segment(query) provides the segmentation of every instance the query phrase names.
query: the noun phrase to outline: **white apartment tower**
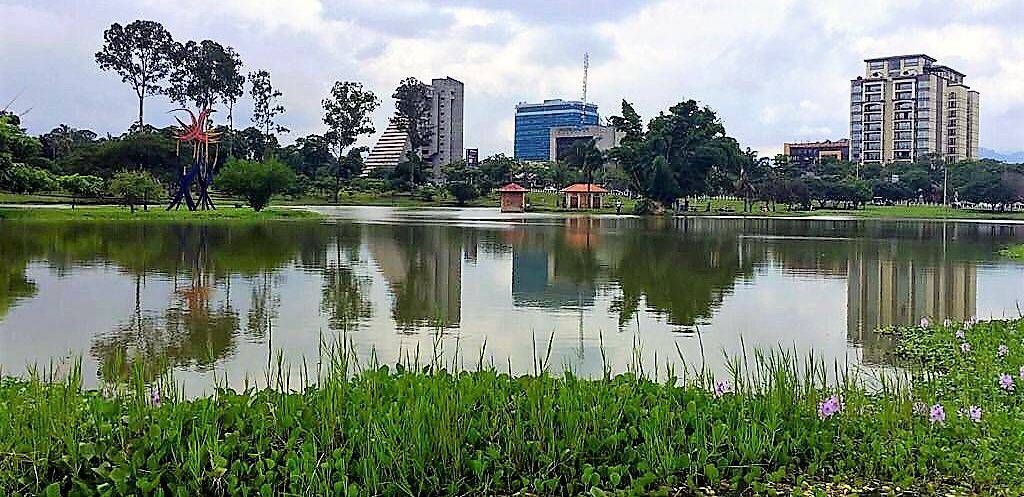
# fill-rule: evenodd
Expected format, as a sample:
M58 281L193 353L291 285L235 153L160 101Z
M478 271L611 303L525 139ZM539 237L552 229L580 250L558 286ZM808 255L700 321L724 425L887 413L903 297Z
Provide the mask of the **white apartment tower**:
M851 81L851 130L850 159L860 163L908 162L933 154L949 162L978 159L979 129L979 94L964 84L965 75L949 67L935 64L936 59L922 54L865 59L866 74Z

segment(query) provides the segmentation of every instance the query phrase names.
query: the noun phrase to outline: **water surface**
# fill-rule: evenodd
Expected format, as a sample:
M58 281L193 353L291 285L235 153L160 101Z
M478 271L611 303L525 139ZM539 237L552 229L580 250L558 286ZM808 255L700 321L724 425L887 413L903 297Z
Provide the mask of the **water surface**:
M217 376L239 386L247 376L261 381L269 363L279 356L287 363L316 365L323 345L345 335L365 358L372 352L388 363L419 348L424 356L439 342L452 356L457 347L466 366L475 365L483 347L486 359L514 372L532 372L533 343L546 350L550 339L552 368L571 367L584 374L600 373L603 364L621 371L640 355L646 363L702 363L721 370L724 356L759 347L813 350L819 357L876 369L891 363L889 343L873 331L880 327L918 322L922 317L938 320L1016 316L1024 294L1024 266L996 255L998 248L1024 240L1024 225L910 221L596 217L545 215L502 215L491 209L447 210L399 210L387 208L325 208L327 221L252 224L0 223L0 365L5 373L21 374L32 364L65 367L69 358L82 358L87 383L124 377L131 362L166 363L193 392L207 390Z

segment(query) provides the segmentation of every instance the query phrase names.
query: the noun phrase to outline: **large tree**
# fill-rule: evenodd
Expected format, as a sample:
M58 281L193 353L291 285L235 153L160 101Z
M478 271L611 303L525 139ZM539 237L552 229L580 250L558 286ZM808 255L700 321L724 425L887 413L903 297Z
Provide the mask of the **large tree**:
M391 123L401 128L407 134L411 147L407 160L409 168L414 168L424 161L416 160L413 155L420 157L420 152L423 147L429 144L433 135L433 131L430 126L428 117L430 110L430 87L414 77L409 77L401 81L392 96L396 101L396 113L391 119ZM409 177L413 179L411 186L415 186L417 174L414 170ZM426 160L430 160L430 157L422 157Z
M693 99L676 104L652 119L645 130L638 114L628 102L622 102L622 115L613 117L611 122L623 136L619 145L609 153L623 168L637 192L647 199L663 206L674 203L678 198L708 193L715 171L739 170L738 165L749 160L734 139L726 135L724 127L714 111L707 107L702 107Z
M143 113L145 96L158 94L163 91L160 84L168 75L172 67L172 55L175 49L175 44L171 35L160 23L153 21L137 20L125 26L114 23L104 33L104 43L100 51L95 54L95 58L101 69L114 71L120 75L123 81L132 87L138 97L138 119L137 124L140 130L144 126Z
M380 105L380 101L372 91L364 89L360 82L340 81L334 84L328 97L321 101L325 112L323 122L329 127L325 137L334 150L335 157L339 164L335 168L335 181L334 202L338 201L338 191L346 169L340 165L345 156L345 150L356 142L359 135L375 133L371 118L372 112Z
M39 139L42 144L43 150L43 154L52 160L56 160L69 154L76 148L90 144L97 138L97 134L90 130L84 130L76 129L66 124L61 124L49 132L40 136Z
M276 123L275 117L285 112L285 108L277 101L283 94L272 86L269 71L261 70L249 74L250 88L250 94L254 102L254 109L251 119L254 125L266 135L274 133L285 133L290 132L287 128Z
M198 108L208 108L219 102L233 102L241 95L244 79L241 75L242 62L238 54L230 47L226 47L212 40L202 40L201 42L189 41L182 45L178 44L174 52L174 69L170 76L170 85L166 92L171 99L184 106L190 104Z

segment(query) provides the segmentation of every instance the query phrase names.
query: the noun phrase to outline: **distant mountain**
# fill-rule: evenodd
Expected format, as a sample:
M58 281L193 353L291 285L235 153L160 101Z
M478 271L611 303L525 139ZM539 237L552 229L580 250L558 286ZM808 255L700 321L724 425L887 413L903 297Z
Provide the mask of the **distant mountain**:
M1017 164L1024 163L1024 151L1012 152L1000 152L995 150L982 147L983 148L979 148L979 154L982 159L991 159L1009 163Z

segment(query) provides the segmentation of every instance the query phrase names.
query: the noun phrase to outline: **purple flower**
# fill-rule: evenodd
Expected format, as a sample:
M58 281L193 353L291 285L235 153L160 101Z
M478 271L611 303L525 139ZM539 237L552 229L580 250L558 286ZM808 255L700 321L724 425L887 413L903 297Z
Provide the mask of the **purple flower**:
M726 394L733 393L734 389L731 383L727 381L719 381L715 383L714 390L714 397L719 398Z
M931 323L930 319L927 317L922 317L919 323L920 327L929 327Z
M1005 344L1001 344L998 349L997 353L1000 358L1004 357L1009 353L1009 349Z
M1002 374L999 379L999 384L1001 388L1007 391L1013 391L1015 387L1014 380L1012 376L1008 374Z
M969 353L971 350L971 346L968 342L964 342L960 344L960 348L963 353Z
M982 411L980 407L973 405L968 408L968 414L971 420L976 423L981 421Z
M964 330L961 329L956 332L955 335L957 339L961 340L965 339L965 334Z
M939 423L941 424L945 422L946 416L944 408L941 404L934 404L930 409L930 413L929 418L931 423Z
M824 420L833 416L841 411L843 407L842 402L838 396L833 395L819 404L818 414L820 419Z
M160 406L161 402L161 396L159 390L150 386L149 392L151 405L156 406Z

